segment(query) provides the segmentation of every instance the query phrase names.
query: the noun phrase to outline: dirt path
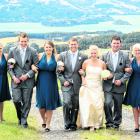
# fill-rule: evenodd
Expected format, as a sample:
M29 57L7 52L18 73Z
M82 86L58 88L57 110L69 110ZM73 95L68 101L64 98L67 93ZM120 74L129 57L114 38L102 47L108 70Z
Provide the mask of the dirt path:
M33 98L31 111L30 114L31 115L36 116L38 123L38 134L39 132L42 136L42 140L69 140L67 139L74 140L80 140L80 133L84 132L82 131L84 130L79 130L72 132L65 132L63 127L64 127L63 123L62 108L60 108L55 111L54 112L51 124L51 131L48 133L45 132L41 127L41 119L38 110L35 106L35 99ZM133 115L131 110L126 108L123 108L123 119L122 124L120 130L126 134L131 135L133 136L134 140L139 140L140 138L140 132L136 133L133 132L134 126Z

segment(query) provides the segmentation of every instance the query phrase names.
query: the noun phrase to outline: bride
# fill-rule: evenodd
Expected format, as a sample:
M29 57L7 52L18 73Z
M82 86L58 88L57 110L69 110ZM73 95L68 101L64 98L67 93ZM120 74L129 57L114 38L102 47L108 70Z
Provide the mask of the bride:
M82 128L90 128L90 131L94 131L96 129L100 129L98 128L102 127L104 114L104 95L102 87L102 81L101 74L104 69L106 69L106 65L105 64L102 60L98 59L99 55L99 49L97 46L93 45L92 44L89 48L89 59L85 60L82 66L82 68L79 72L82 76L82 85L80 89L79 96L79 109L80 121ZM110 74L108 78L111 76Z

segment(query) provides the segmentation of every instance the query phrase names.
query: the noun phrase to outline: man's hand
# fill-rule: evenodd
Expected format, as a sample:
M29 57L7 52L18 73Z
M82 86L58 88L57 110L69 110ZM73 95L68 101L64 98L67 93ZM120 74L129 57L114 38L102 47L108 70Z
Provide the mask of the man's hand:
M20 78L19 80L16 76L12 76L14 77L12 78L15 84L19 84L20 82Z
M26 81L28 78L29 77L25 74L21 76L18 78L22 81Z
M71 84L67 81L65 81L64 84L65 87L69 86Z
M120 86L121 84L121 80L115 80L114 84L117 86Z

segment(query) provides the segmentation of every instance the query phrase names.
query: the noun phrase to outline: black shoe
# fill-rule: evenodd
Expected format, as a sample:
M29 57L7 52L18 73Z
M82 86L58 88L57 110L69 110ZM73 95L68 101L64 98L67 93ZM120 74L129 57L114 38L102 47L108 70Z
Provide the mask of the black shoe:
M71 132L72 131L76 131L78 129L75 127L70 127Z
M119 126L117 125L113 125L113 127L115 130L119 130Z
M42 128L46 128L46 124L42 124Z
M70 127L65 125L64 129L67 130L71 129L70 128Z
M22 124L23 129L24 128L28 128L28 124Z
M139 132L139 128L135 128L134 131L135 132Z
M114 127L111 125L106 125L106 129L110 129Z
M45 128L45 132L50 132L50 129L49 128Z

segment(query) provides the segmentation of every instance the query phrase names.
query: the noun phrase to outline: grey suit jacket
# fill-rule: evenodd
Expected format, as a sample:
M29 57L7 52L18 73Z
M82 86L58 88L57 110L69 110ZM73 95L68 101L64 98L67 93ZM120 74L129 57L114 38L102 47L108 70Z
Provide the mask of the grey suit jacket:
M126 81L129 79L130 75L130 74L125 72L124 70L125 68L130 66L130 62L128 54L122 51L119 51L118 61L117 66L115 72L113 66L111 51L110 53L110 51L108 52L102 56L102 60L106 63L107 67L107 68L113 75L114 78L115 76L115 80L121 80L122 83L121 86L115 86L113 83L113 77L112 79L104 80L103 83L103 87L104 91L108 92L123 93L126 91Z
M65 51L67 52L62 52L60 55L60 57L58 61L60 60L61 61L64 63L64 72L60 73L58 73L58 78L59 78L61 83L61 87L62 91L69 91L71 88L72 87L74 88L74 92L77 94L79 93L79 89L81 85L81 77L78 71L82 68L82 65L85 59L87 59L87 56L82 54L79 51L78 54L76 64L73 72L73 69L72 71L71 57L69 51ZM66 87L63 86L65 81L69 81L71 84L70 86Z
M12 47L9 52L8 59L13 58L14 58L16 62L14 67L13 69L9 69L8 67L8 71L11 77L12 78L14 76L19 77L23 74L28 74L29 78L25 81L20 83L21 84L15 84L13 81L13 79L11 83L12 88L20 88L18 87L27 88L33 88L33 87L35 83L35 78L34 80L35 74L31 69L31 65L33 64L37 64L39 60L38 59L37 53L36 50L30 47L27 47L25 55L24 65L22 67L22 60L20 55L20 51L18 46L15 47Z

